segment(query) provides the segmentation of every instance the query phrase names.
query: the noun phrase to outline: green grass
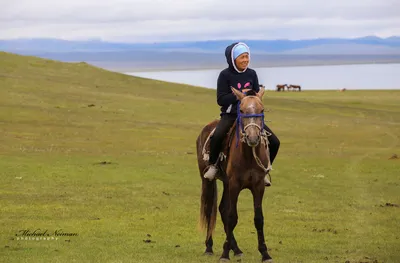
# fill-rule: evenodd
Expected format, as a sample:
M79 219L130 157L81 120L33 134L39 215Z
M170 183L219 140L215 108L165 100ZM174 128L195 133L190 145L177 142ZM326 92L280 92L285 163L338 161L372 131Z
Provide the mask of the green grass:
M202 127L218 116L219 110L215 102L215 91L188 86L148 80L102 70L83 63L62 63L0 52L0 177L0 262L216 262L221 254L224 234L219 215L215 236L215 256L203 257L205 235L197 229L200 198L200 183L195 154L195 140ZM273 186L266 191L263 206L264 210L266 243L275 262L400 262L400 208L384 205L388 203L400 204L400 159L388 160L394 154L400 155L400 91L305 91L301 92L267 92L264 98L271 126L281 140L281 149L274 165ZM238 243L245 254L241 262L260 262L253 219L252 198L248 191L242 191L239 200L239 222L235 230ZM22 229L38 230L77 232L78 236L46 241L18 240L15 234Z

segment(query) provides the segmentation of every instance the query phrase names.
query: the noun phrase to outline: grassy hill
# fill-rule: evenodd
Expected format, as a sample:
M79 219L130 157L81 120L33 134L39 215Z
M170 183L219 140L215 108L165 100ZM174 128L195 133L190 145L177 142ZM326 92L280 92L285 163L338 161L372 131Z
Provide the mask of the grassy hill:
M216 262L222 251L224 232L219 218L214 241L216 256L202 257L205 236L197 230L200 196L200 183L195 154L195 140L203 125L219 116L213 90L137 78L96 68L84 63L65 63L0 52L0 179L0 257L2 262L95 262ZM400 235L398 228L400 206L400 159L388 159L394 154L400 155L400 91L308 91L304 92L268 92L264 98L271 126L283 143L273 170L273 186L267 190L264 201L265 231L266 241L275 262L399 262ZM245 190L239 198L239 222L235 232L238 242L245 254L241 262L258 262L257 239L253 223L252 196ZM37 230L54 236L54 231L79 234L76 236L58 236L58 240L21 240L21 230Z

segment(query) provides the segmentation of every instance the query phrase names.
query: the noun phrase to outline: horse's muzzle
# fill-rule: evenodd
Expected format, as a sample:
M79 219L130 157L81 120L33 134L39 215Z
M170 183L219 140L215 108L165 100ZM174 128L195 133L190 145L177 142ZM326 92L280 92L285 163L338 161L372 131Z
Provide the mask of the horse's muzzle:
M246 136L246 141L248 145L248 146L252 147L256 147L260 142L260 136L254 135L252 136Z

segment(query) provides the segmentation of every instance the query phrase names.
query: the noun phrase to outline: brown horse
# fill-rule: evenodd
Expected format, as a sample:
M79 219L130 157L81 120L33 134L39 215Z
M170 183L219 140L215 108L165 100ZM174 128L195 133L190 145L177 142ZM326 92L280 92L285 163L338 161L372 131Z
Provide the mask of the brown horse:
M298 89L296 90L301 91L301 86L299 85L289 85L288 88L288 90L292 89L292 91L296 91L294 90Z
M233 233L235 227L238 221L237 205L239 194L243 189L249 189L253 195L254 215L254 223L257 230L258 240L258 249L262 256L262 262L272 262L272 259L268 253L264 235L264 220L262 208L263 195L265 190L264 179L271 166L269 156L269 151L267 134L263 131L264 119L264 107L262 101L264 89L260 89L259 93L250 90L246 95L235 89L231 89L239 100L238 113L238 117L236 122L233 126L226 140L231 146L227 148L225 158L219 159L218 163L219 171L217 178L223 182L223 192L219 208L226 235L226 239L223 246L223 251L220 260L229 260L229 253L232 249L235 256L240 255L243 253L238 246ZM204 151L206 145L210 134L218 122L217 119L204 127L196 140L198 165L202 182L200 217L201 226L207 231L205 243L206 247L205 254L213 255L213 241L212 236L216 225L217 209L217 185L216 180L209 181L203 177L207 167L207 163Z
M286 86L287 88L287 84L283 84L285 85L276 85L277 88L276 91L284 91L285 89Z

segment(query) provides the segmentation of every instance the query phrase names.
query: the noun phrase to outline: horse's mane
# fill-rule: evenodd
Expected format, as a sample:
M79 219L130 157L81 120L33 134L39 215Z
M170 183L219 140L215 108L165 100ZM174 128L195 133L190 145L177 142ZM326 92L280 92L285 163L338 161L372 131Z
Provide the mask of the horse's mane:
M254 90L250 90L245 93L247 97L248 96L256 96L257 94Z

